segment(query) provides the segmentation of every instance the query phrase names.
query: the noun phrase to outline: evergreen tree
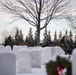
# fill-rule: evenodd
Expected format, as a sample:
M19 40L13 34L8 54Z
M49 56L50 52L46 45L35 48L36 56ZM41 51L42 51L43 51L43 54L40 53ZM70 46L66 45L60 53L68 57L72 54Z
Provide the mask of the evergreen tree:
M6 46L10 43L8 43L8 38L6 38L5 37L4 46Z
M30 28L30 29L27 36L25 41L27 41L26 44L27 42L28 46L33 46L34 45L34 41L33 37L32 28Z
M67 29L65 32L65 40L69 40L68 33Z
M42 44L44 46L49 46L51 44L51 40L50 29L47 33L47 28L45 28L45 31L43 36L44 36Z
M5 46L9 45L11 48L12 50L13 48L13 42L14 42L12 37L11 36L10 34L5 40L4 45Z
M37 45L37 30L35 33L34 44L36 47Z
M47 44L50 45L51 43L51 38L50 31L49 29L47 36Z
M59 36L59 40L63 39L62 38L62 32L60 30Z
M29 41L32 42L33 41L33 37L32 28L30 28L28 35Z
M26 36L25 43L28 47L29 40L28 36Z
M74 39L73 48L76 48L76 36L75 34Z
M20 45L24 42L23 37L22 30L19 30L17 27L15 37L15 43L16 45Z
M72 40L74 40L72 38L73 36L71 30L69 33L69 39Z
M19 43L19 30L20 29L16 28L15 40L15 44L18 45Z
M28 36L26 36L25 42L28 42Z
M53 43L54 46L59 46L59 40L57 38L57 31L55 31Z
M19 39L22 44L24 42L23 37L22 30L20 30Z
M42 44L44 45L42 46L46 46L47 44L47 28L46 26L45 31L43 35L44 36Z
M76 36L75 34L74 40L76 43Z
M57 31L55 31L54 37L54 41L58 40L57 39Z
M69 42L70 50L74 49L73 48L73 44L74 45L72 32L70 30L69 35Z

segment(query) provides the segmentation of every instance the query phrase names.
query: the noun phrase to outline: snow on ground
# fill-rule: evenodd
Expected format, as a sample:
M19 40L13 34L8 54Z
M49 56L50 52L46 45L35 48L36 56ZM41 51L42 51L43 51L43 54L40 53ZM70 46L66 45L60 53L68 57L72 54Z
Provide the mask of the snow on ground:
M41 68L32 68L32 72L31 73L23 74L16 74L19 75L47 75L46 72L45 66L41 66Z
M72 54L76 54L76 48L75 48L72 53Z
M4 47L4 46L0 46L0 54L1 52L6 52L6 51L9 51L10 52L10 51L13 52L16 55L16 61L18 61L19 58L21 58L17 56L19 52L23 50L23 51L27 51L27 50L29 51L32 52L32 51L36 51L36 50L39 51L41 54L40 55L41 55L41 63L40 63L41 64L41 68L38 68L38 67L34 68L33 67L31 68L32 71L31 71L31 73L25 73L25 74L18 74L18 72L17 73L16 75L48 75L46 73L45 63L51 60L55 61L56 60L56 57L57 55L60 55L60 56L68 58L69 55L65 56L65 54L64 51L61 48L57 46L56 47L45 47L45 48L43 48L39 46L39 47L36 46L36 47L27 47L27 46L14 46L14 48L13 51L12 50L10 50L10 47L8 46L7 47ZM37 62L36 59L33 59L31 58L33 61L35 63L39 62L39 60ZM16 64L16 69L18 71L18 63ZM33 54L34 56L33 57L35 57L36 55L35 53ZM40 56L39 57L37 56L37 58L39 58L40 59ZM31 62L31 64L33 63ZM38 54L39 55L39 54ZM27 56L28 57L28 56ZM31 57L32 57L32 56Z

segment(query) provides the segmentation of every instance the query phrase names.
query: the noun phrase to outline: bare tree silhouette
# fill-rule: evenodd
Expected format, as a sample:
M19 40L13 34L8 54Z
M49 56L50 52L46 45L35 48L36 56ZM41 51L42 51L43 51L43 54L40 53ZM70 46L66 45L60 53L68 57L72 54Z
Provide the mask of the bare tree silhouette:
M37 45L39 45L40 39L40 31L46 27L52 19L57 18L62 15L64 15L65 12L68 12L69 8L68 10L68 5L70 1L71 0L14 0L16 1L12 0L0 0L0 5L3 11L9 13L7 14L12 14L14 20L12 22L16 21L17 20L23 19L29 23L31 25L35 27L36 27L37 31Z

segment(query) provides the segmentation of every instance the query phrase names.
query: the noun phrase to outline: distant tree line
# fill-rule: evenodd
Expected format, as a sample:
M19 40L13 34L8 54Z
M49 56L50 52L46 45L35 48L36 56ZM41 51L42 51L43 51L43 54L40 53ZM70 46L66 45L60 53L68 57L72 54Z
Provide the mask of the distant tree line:
M59 46L63 48L65 51L65 47L67 50L71 50L76 47L76 34L73 40L73 35L71 30L68 34L68 31L66 30L64 35L63 36L61 31L60 30L59 37L58 39L57 36L57 32L56 30L54 34L54 38L52 41L51 37L51 33L49 29L49 31L47 31L47 27L46 27L43 34L44 38L43 36L43 40L41 40L40 44L42 47L49 46ZM29 29L28 34L24 40L22 30L20 30L17 28L16 27L16 32L14 37L13 38L10 34L6 39L5 37L5 41L3 43L4 46L9 45L10 45L12 49L13 45L22 45L33 46L37 46L37 32L35 32L35 36L33 36L32 28Z

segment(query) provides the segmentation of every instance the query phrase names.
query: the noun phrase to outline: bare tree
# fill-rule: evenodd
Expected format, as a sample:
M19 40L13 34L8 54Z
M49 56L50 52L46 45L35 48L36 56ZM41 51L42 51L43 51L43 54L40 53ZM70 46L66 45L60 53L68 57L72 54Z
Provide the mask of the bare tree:
M69 8L67 8L70 1L71 0L14 0L16 1L12 0L7 0L3 1L3 0L2 1L0 0L0 3L2 10L10 14L12 14L14 20L11 22L13 22L20 19L24 19L26 21L31 25L35 27L36 27L37 31L37 45L39 45L40 39L40 31L46 27L52 19L59 17L59 16L64 15L65 10L67 13L68 9Z
M71 29L75 31L75 35L76 33L76 16L74 15L75 16L70 15L70 17L68 14L65 18L68 22L68 27L69 25Z

